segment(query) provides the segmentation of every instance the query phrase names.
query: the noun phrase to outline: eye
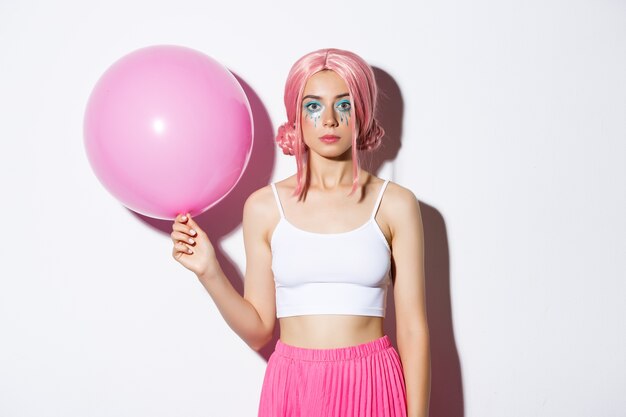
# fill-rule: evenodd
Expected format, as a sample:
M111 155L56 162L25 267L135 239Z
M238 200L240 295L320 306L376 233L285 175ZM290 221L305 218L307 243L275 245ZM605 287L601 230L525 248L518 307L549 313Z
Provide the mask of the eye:
M351 109L351 105L349 101L347 100L343 100L337 104L337 108L342 111L347 111Z
M310 112L316 112L320 110L321 108L320 104L315 102L311 102L307 104L306 103L305 108Z

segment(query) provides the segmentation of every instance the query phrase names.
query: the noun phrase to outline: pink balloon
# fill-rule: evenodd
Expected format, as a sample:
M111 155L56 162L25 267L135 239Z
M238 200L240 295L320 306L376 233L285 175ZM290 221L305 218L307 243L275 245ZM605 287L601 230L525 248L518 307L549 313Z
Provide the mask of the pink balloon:
M202 213L225 197L239 181L249 161L253 140L253 124L249 102L241 86L233 75L218 62L202 53L185 47L169 45L157 45L137 50L119 59L100 77L89 98L84 119L84 143L89 161L96 175L105 188L125 206L134 211L153 218L172 220L180 213L189 212L192 216Z

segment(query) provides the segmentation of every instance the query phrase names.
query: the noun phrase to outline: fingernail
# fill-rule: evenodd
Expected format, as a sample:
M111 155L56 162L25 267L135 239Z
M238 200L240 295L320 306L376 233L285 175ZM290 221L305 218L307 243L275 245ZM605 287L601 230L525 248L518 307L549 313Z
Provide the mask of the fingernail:
M189 231L191 235L195 235L196 233L197 232L193 229L189 229L191 230Z
M186 221L186 216L182 216L181 220L182 218L182 221Z

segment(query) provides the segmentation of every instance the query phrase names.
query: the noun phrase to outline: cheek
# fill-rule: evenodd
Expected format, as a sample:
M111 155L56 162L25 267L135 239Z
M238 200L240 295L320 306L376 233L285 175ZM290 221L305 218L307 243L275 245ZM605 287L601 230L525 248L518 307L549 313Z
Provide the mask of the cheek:
M316 128L319 124L321 114L319 112L315 113L303 112L302 115L301 120L301 124L303 129L307 129Z
M337 119L340 125L340 126L349 127L354 123L353 113L351 110L349 111L338 112Z
M340 124L347 126L349 126L351 123L351 114L348 112L344 112L340 114Z

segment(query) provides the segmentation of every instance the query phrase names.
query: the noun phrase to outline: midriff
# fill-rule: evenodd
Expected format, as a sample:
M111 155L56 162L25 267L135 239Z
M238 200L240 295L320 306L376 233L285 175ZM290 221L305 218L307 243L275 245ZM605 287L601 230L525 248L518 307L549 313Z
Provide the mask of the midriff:
M384 335L383 323L384 317L369 316L325 314L323 315L315 315L295 316L279 318L280 332L280 340L284 343L293 346L314 349L321 349L338 348L356 345L372 341Z

